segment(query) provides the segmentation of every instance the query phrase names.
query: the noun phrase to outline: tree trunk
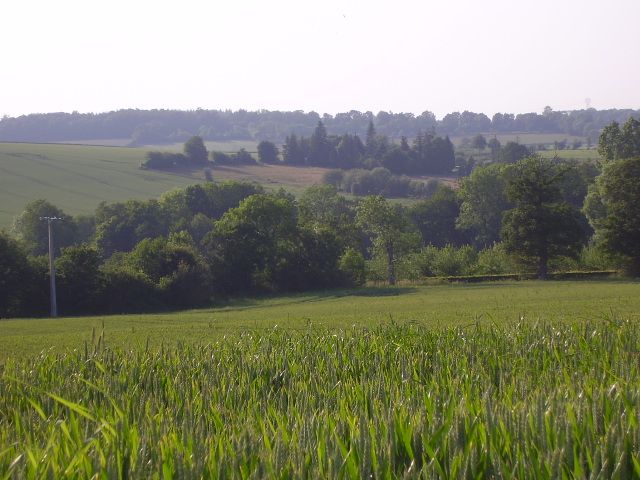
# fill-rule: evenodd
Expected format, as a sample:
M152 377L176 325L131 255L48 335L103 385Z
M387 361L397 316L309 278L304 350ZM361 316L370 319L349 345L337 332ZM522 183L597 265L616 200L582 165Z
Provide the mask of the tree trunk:
M389 285L396 285L395 270L394 253L393 242L387 242L386 246L387 256L387 265L388 281Z

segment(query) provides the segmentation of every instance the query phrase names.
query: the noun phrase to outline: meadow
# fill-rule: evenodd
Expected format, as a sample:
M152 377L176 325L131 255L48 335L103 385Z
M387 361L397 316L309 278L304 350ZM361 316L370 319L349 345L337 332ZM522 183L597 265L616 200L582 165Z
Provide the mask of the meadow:
M588 282L523 282L340 291L232 302L212 309L156 315L1 321L3 362L0 375L0 472L9 478L262 478L640 478L639 381L640 326L638 322L640 284L626 281Z

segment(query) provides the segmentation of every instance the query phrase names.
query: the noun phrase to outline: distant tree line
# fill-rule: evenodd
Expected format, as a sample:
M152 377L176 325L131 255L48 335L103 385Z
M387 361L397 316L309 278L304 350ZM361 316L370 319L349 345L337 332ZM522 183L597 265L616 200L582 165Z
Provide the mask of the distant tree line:
M421 132L434 132L441 136L467 136L479 133L559 133L596 139L603 128L615 121L621 124L632 116L640 116L640 111L628 109L555 111L546 106L543 113L527 113L519 114L497 113L490 118L485 114L466 111L449 113L439 120L428 110L417 116L411 113L371 112L352 111L335 115L298 111L195 110L191 111L127 109L103 113L63 113L33 114L16 117L5 117L0 120L0 141L42 142L78 140L127 139L134 145L183 142L196 135L206 140L268 140L281 143L287 135L311 136L320 120L330 132L337 134L350 133L364 137L371 122L375 124L378 132L393 139L414 138Z
M432 133L418 133L410 146L406 137L402 137L399 144L393 143L387 136L377 133L373 121L369 123L364 143L358 135L345 134L341 135L329 135L323 122L319 121L311 136L307 138L292 134L286 137L282 150L282 156L284 164L317 166L343 169L384 167L393 173L408 174L450 174L455 166L455 157L453 145L448 137L439 137Z
M54 224L58 301L62 314L111 313L176 309L206 305L216 298L265 292L285 292L360 285L368 280L394 283L400 279L415 279L436 275L483 275L529 272L545 279L551 271L621 269L640 276L640 122L631 119L621 127L613 124L601 136L599 146L605 160L599 165L530 156L511 163L497 163L474 169L457 190L441 184L431 196L406 207L375 194L351 200L339 195L333 185L312 186L298 199L283 191L268 194L258 185L237 182L205 183L171 191L156 200L136 200L100 205L92 216L71 217L45 200L32 201L15 220L12 234L0 232L0 316L46 316L48 305L47 225L40 217L55 216L66 219Z

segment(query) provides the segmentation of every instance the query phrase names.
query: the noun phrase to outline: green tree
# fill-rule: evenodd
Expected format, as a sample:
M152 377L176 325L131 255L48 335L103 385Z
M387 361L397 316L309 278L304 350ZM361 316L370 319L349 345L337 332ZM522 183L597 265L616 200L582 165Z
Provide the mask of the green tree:
M506 163L514 163L522 159L527 157L531 154L527 147L516 142L509 142L501 148L499 157L501 162Z
M14 220L13 231L31 255L44 255L48 253L48 222L41 217L58 217L64 220L52 222L55 254L59 253L60 249L76 243L77 227L72 217L68 216L59 208L43 199L38 199L27 204L24 211Z
M257 147L258 153L258 157L260 162L266 164L274 164L278 163L279 150L276 145L272 142L264 140L259 143Z
M482 151L483 150L487 147L487 141L485 137L481 134L477 134L472 140L471 144L473 148L475 148Z
M29 300L28 294L33 282L29 264L25 252L19 243L12 238L5 232L0 230L0 317L7 317L24 315L25 309L25 305Z
M148 277L159 292L165 304L172 307L185 308L203 304L208 300L211 290L207 266L196 249L192 239L186 232L179 232L171 235L167 238L159 237L152 239L147 238L138 243L134 249L124 257L126 265Z
M301 227L317 233L324 231L330 232L337 238L341 245L357 248L361 243L358 230L355 224L355 212L346 198L338 194L336 188L331 185L318 185L307 188L298 201L299 223Z
M630 117L621 130L618 123L614 121L611 124L604 128L599 138L598 152L604 159L609 161L630 158L640 156L640 121Z
M106 204L101 202L96 211L96 246L103 257L107 258L117 251L124 252L132 250L138 242L146 238L154 238L166 234L168 229L168 219L162 210L158 201L154 200L141 201L137 200L130 200L124 203Z
M626 260L628 273L635 276L640 275L640 157L615 161L607 164L591 189L585 204L585 211L596 232L597 239L607 253L620 256Z
M560 256L576 257L587 240L580 211L563 200L559 184L564 170L551 160L538 157L530 157L513 165L508 172L506 190L508 199L516 206L505 213L501 232L506 250L510 253L517 255L524 263L535 265L539 279L545 279L548 274L548 264L551 259Z
M356 217L357 225L367 233L373 237L374 245L383 250L386 256L387 276L388 283L395 286L396 280L395 266L396 260L396 247L405 228L407 223L404 215L399 209L400 207L389 204L382 196L367 196L358 205L356 209Z
M208 153L205 145L202 138L198 136L192 136L184 145L184 153L190 163L197 165L202 165L207 164L208 160Z
M420 232L422 237L423 244L443 247L448 244L452 244L457 246L467 243L467 234L456 227L456 221L460 212L460 202L454 190L450 187L441 185L431 198L418 202L410 208L409 215Z
M273 275L282 256L282 252L287 250L297 235L296 210L294 204L290 199L273 195L252 195L242 201L238 207L229 210L215 223L213 231L206 236L203 241L206 258L211 268L214 287L219 291L227 293L269 288L272 284Z
M489 140L487 144L491 152L491 157L493 161L497 161L499 158L500 150L501 148L501 144L499 140L495 137Z
M100 312L102 308L102 295L103 285L102 276L100 271L101 259L96 249L87 245L80 245L64 248L59 258L56 259L56 271L58 304L61 312L66 315L75 314Z
M458 227L464 230L470 230L475 238L475 243L479 246L488 246L499 241L503 213L511 207L505 191L506 185L505 172L506 166L501 164L493 164L486 167L480 167L475 169L470 176L463 179L458 194L461 201L460 213L456 221Z

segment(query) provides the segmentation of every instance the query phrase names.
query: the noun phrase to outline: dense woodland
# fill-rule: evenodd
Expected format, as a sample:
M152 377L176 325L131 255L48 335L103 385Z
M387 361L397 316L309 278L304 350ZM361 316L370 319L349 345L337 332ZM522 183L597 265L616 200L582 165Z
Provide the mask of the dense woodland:
M189 111L169 110L122 110L104 113L63 113L33 114L16 117L5 117L0 120L0 141L46 142L52 141L116 139L129 139L132 145L183 142L195 134L207 140L268 140L281 143L288 135L311 136L320 119L331 134L346 132L364 137L370 122L374 122L379 133L398 140L403 136L413 138L420 132L434 132L441 136L468 136L478 133L558 133L588 138L595 143L601 129L615 121L622 124L631 116L640 116L640 111L630 109L555 111L547 106L542 113L525 113L521 114L497 113L490 118L485 114L465 111L450 113L438 120L433 113L426 111L421 114L381 112L376 113L353 111L333 115L299 111L287 112L262 110L258 111L202 110Z
M156 200L101 204L92 216L71 217L45 200L32 201L15 221L12 233L0 232L0 316L46 315L48 303L47 224L40 218L56 216L65 220L53 222L59 303L62 314L122 312L185 308L208 304L215 298L271 292L283 292L360 285L368 280L394 283L399 279L415 280L431 276L482 275L529 272L545 279L554 270L600 270L617 267L635 276L640 272L640 121L630 119L622 128L615 123L605 128L600 138L600 152L605 160L602 165L561 161L532 156L512 162L500 161L474 169L457 190L441 185L430 196L407 207L392 203L379 195L350 200L340 195L332 185L312 186L297 200L285 191L267 193L258 184L209 182L171 191ZM197 141L184 150L200 151Z

